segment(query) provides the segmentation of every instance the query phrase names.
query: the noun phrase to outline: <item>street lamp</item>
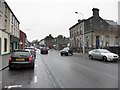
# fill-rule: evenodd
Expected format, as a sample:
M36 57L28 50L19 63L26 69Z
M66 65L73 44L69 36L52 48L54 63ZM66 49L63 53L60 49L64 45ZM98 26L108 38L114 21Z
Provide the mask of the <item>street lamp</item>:
M83 25L83 31L82 29L83 33L83 42L82 45L83 43L83 47L82 50L83 48L83 53L85 53L85 46L84 33L84 15L82 13L76 12L74 13L79 14L81 14L82 15L83 23L82 27Z

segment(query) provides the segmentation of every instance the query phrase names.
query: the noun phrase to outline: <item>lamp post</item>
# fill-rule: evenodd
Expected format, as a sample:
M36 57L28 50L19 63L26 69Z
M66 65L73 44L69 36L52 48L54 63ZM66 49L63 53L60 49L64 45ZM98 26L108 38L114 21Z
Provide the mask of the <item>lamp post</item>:
M81 44L83 44L82 48L83 46L82 50L83 48L83 53L85 53L85 46L84 33L84 15L82 13L76 12L74 13L79 14L83 15L82 16L83 22L83 26L82 24L83 28L82 27L83 31L82 29L83 33L83 43Z

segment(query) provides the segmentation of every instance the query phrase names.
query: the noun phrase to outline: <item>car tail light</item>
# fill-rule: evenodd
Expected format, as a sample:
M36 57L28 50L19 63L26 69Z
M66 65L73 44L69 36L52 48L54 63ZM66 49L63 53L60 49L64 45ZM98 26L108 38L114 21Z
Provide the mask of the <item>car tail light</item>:
M35 50L32 50L32 52L35 52Z
M9 60L9 62L12 62L12 57L10 57Z
M29 62L32 62L33 58L31 55L29 58Z

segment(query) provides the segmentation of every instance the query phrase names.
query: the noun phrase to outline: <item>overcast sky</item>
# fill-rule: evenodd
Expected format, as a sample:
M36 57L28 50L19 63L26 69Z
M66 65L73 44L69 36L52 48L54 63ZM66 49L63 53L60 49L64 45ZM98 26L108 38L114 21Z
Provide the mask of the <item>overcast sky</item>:
M81 14L75 14L75 12L78 12L84 14L84 19L86 19L92 16L92 8L96 8L100 9L99 14L103 19L114 20L115 22L118 21L118 1L120 0L6 0L6 1L17 18L20 22L20 29L26 33L28 37L28 40L31 41L36 39L40 40L44 38L48 35L51 34L52 34L53 37L57 37L59 35L65 35L63 36L69 37L69 28L75 24L76 24L78 19L82 19L83 18Z

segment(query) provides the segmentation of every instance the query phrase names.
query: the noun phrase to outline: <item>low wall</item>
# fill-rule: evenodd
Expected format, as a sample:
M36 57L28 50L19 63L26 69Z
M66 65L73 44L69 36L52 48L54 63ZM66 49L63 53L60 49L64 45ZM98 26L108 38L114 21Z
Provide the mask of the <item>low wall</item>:
M0 56L0 70L1 70L6 67L8 66L8 65L10 54L8 54Z

